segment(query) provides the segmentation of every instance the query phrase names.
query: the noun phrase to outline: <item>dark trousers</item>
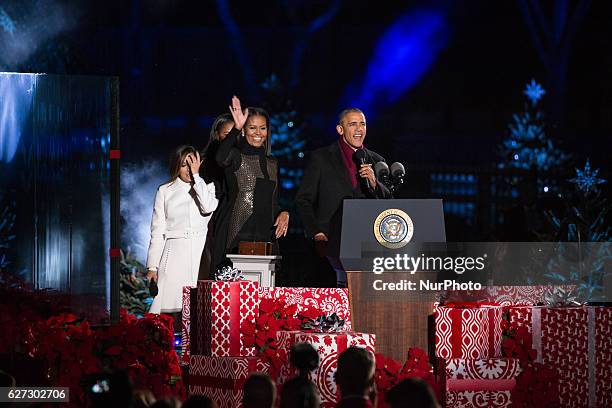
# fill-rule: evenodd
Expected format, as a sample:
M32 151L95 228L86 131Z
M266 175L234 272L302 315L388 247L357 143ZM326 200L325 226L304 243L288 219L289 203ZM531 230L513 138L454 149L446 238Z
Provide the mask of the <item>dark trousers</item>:
M342 269L338 258L329 256L328 243L324 241L315 241L312 250L315 263L315 273L313 287L330 287L334 288L342 285L346 282L346 278L342 279L343 276L346 277L346 273Z

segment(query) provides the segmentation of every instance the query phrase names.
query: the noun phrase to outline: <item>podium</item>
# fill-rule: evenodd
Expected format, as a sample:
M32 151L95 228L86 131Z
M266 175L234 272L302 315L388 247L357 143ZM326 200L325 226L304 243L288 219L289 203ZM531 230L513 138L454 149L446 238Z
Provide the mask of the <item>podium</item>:
M413 273L402 271L385 272L379 276L373 273L371 264L364 260L374 257L400 253L403 247L408 244L446 241L442 199L403 199L381 200L354 199L343 201L342 230L340 248L340 260L347 274L351 309L354 329L362 332L375 333L377 337L377 351L390 356L401 361L405 361L407 348L417 346L427 351L432 341L428 336L428 319L432 312L436 294L432 292L408 292L396 291L374 292L372 288L375 280L391 278L396 281L425 279L428 272L418 272Z
M227 258L231 260L234 267L241 271L246 280L254 281L258 282L260 287L275 287L275 273L279 266L280 261L283 257L276 255L249 255L227 254Z

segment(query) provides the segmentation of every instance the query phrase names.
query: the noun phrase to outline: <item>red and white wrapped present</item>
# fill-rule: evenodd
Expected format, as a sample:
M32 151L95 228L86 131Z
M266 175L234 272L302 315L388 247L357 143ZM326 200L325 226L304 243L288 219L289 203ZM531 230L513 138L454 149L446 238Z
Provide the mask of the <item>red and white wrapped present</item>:
M435 319L435 356L447 359L454 358L462 358L481 359L501 356L502 325L503 310L501 306L479 305L471 305L475 307L451 306L437 306L434 311Z
M310 378L316 385L321 398L321 407L326 408L335 406L340 399L334 378L337 367L338 356L349 347L353 346L366 348L374 354L376 335L354 332L325 333L302 331L278 331L277 336L278 350L284 350L288 356L292 346L297 343L306 342L312 344L319 354L320 363L318 369L313 371ZM282 384L297 374L295 368L287 361L279 371L277 383Z
M612 308L591 306L569 307L517 307L508 307L511 328L515 325L526 325L531 335L532 346L536 352L536 361L556 370L559 376L560 388L559 392L560 404L565 407L607 407L612 406L612 349Z
M344 329L349 332L352 328L349 302L348 289L344 288L311 288L289 287L277 287L273 288L263 287L259 287L259 293L260 299L266 298L273 299L281 299L288 305L297 304L299 313L306 307L313 307L322 310L327 316L336 313L340 319L344 320Z
M552 296L557 290L572 291L576 287L572 285L525 285L523 286L488 286L484 287L480 290L464 291L447 291L446 297L448 302L482 302L504 306L519 305L540 305L548 303L548 298Z
M520 363L517 359L500 358L478 359L439 359L440 385L444 391L446 408L458 408L489 407L501 408L509 406L511 401L510 394L516 383L516 379L521 372Z
M243 391L244 383L250 374L256 372L268 372L269 364L259 357L215 357L200 355L192 355L190 359L189 374L189 395L205 395L214 400L219 408L231 408L242 407Z
M199 346L197 334L198 332L198 320L195 315L192 320L190 316L189 333L189 343L187 347L189 352L189 355L194 354L202 354L201 350ZM190 291L190 310L194 310L194 312L197 312L198 302L197 304L198 294L197 287Z
M192 287L184 286L182 293L182 313L181 336L181 364L189 364L190 346L190 320L191 312L190 314L191 306L191 293Z
M238 356L251 356L255 355L254 347L246 345L240 329L245 322L249 321L254 323L258 310L259 298L258 283L251 281L209 281L198 281L197 318L197 341L201 354L211 356L221 357Z

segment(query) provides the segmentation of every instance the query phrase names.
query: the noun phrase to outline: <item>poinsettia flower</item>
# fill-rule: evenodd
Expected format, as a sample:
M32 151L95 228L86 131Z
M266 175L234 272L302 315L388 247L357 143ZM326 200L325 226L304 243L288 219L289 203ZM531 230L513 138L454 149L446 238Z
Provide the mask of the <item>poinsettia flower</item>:
M273 299L267 298L265 298L260 301L259 309L260 313L260 315L270 313L274 311L275 309L275 303L276 303Z
M320 310L316 308L312 307L305 307L299 314L300 316L305 319L316 319L320 316L325 314Z
M284 327L285 330L297 330L301 329L302 324L302 320L298 318L290 317L288 319L287 317Z
M288 317L294 317L298 312L298 305L296 304L289 304L291 305L287 305L282 308L283 313Z

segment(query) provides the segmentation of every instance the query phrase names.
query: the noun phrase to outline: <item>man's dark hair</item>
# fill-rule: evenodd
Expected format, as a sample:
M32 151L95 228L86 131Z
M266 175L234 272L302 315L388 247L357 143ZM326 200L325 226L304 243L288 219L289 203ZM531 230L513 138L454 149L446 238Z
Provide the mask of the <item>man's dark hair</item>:
M373 383L374 378L375 360L373 354L369 351L363 348L355 347L350 347L339 356L336 375L336 382L340 388L341 394L345 395L350 394L356 394L361 395L366 393Z
M347 108L340 112L340 113L338 116L338 124L341 124L345 116L350 113L360 113L364 115L365 117L365 115L362 110L358 109L360 108L350 107L352 108Z
M255 373L250 375L244 384L244 389L243 404L244 408L270 408L273 406L275 398L275 385L267 374L261 373Z
M389 404L391 408L437 408L438 404L431 387L425 382L419 379L412 378L403 380L390 389L385 396L385 401Z

